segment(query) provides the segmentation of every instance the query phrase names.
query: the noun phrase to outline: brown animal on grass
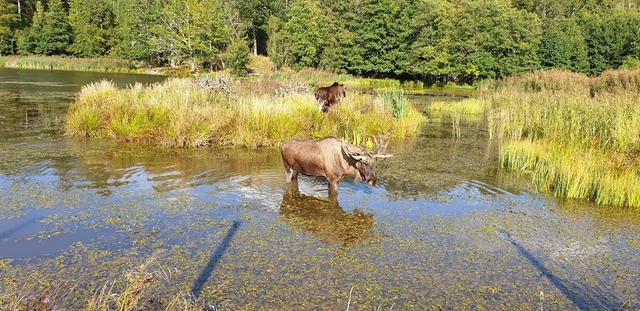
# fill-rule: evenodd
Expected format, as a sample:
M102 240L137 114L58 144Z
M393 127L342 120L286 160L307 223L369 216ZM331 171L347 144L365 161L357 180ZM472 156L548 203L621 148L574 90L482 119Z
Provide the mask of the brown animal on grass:
M375 157L388 157L393 155L382 154L381 148L374 154L361 147L346 143L336 137L326 137L319 140L306 140L294 139L286 141L280 147L286 175L286 179L288 183L297 178L299 173L309 176L323 177L327 179L329 185L328 196L337 196L338 190L338 183L347 175L353 175L355 182L365 181L371 186L375 185L377 178L375 174L374 165Z
M330 107L338 102L343 98L346 97L346 86L335 81L331 86L325 87L319 87L315 93L315 97L318 102L319 108L322 112L326 112Z

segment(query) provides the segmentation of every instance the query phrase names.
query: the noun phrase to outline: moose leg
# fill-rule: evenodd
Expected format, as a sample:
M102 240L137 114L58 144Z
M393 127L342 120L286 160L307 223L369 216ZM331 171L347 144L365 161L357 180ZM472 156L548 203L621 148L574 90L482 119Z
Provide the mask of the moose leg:
M293 180L296 180L298 175L298 172L293 170L290 165L285 162L284 163L286 179L287 183L289 183Z
M329 197L334 197L338 195L338 186L339 180L328 179L329 187L328 193Z

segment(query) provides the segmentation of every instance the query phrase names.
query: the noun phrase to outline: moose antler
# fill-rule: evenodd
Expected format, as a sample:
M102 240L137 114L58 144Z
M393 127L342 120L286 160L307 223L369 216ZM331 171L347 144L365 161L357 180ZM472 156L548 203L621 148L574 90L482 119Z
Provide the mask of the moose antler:
M375 145L375 152L374 157L378 157L385 158L394 156L394 154L385 154L385 150L387 146L389 143L389 134L387 133L388 134L377 136L379 137L373 137L373 138Z
M366 160L368 158L365 156L363 156L355 154L350 151L349 150L343 138L342 141L342 149L345 154L355 160L358 161Z

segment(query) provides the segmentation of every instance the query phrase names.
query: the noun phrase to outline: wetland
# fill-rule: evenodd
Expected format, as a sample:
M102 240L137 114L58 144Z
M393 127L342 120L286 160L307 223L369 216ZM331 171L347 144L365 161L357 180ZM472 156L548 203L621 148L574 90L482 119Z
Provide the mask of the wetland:
M159 83L164 77L155 76L0 68L0 299L0 309L21 309L32 300L62 310L87 309L90 301L105 291L120 295L136 276L148 280L139 291L138 309L166 309L178 294L197 301L207 310L428 310L531 310L539 307L547 310L640 309L640 210L630 208L599 206L583 200L556 199L533 191L524 179L498 167L498 139L489 139L485 117L463 117L455 134L447 114L435 115L426 109L431 101L459 99L441 92L409 95L409 102L429 116L417 137L392 140L386 151L397 155L376 163L378 182L374 188L348 178L340 183L338 201L328 201L326 182L302 176L296 185L287 186L280 155L276 148L215 147L180 149L94 139L80 139L63 136L66 110L83 85L106 78L118 85ZM15 308L6 297L18 297Z

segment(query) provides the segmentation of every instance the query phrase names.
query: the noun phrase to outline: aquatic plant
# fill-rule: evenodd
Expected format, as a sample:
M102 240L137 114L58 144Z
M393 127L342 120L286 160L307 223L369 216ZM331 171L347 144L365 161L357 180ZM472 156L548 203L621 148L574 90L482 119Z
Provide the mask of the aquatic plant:
M305 88L299 88L283 82L247 79L229 82L224 88L212 88L202 84L202 79L168 79L163 83L145 87L141 85L119 88L109 81L102 81L85 86L69 109L66 122L66 134L73 136L110 138L123 141L151 143L170 147L194 147L210 145L235 145L253 147L276 145L282 141L295 137L317 138L331 135L349 139L355 136L373 137L389 133L392 138L414 136L425 117L405 101L394 106L386 103L383 95L372 95L354 91L326 114L319 111L314 96Z
M386 105L391 108L393 112L393 116L397 118L402 118L408 116L408 105L409 107L408 101L403 90L399 88L395 88L390 90L385 90L381 92L383 98Z
M640 167L640 71L625 70L606 72L598 77L589 78L581 74L550 70L504 80L501 86L484 88L482 97L488 104L489 133L494 138L509 138L500 149L500 164L530 175L533 183L538 189L561 197L589 199L602 204L640 207L640 190L637 186Z

